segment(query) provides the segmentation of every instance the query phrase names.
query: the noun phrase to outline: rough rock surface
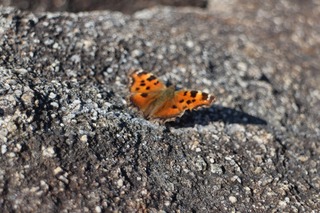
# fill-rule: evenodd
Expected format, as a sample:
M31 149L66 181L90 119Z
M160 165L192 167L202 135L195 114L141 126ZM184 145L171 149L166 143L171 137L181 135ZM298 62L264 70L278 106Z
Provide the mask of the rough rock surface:
M0 5L9 6L14 6L22 10L26 10L36 12L53 11L64 11L75 12L97 10L105 10L120 11L127 14L131 14L139 10L152 7L159 5L174 6L189 6L195 7L206 8L208 4L208 0L143 0L89 0L91 1L85 0L0 0Z
M309 212L320 208L320 129L319 124L320 88L320 45L319 4L311 1L301 4L297 1L282 1L249 4L239 0L232 5L211 4L208 10L161 7L140 11L131 16L116 12L64 13L29 13L6 7L0 7L0 202L1 212L129 212L146 210L152 212L236 212ZM182 87L210 91L217 96L217 103L210 108L187 113L177 121L161 125L146 120L128 106L126 99L128 95L127 76L129 68L141 68L152 71L162 79Z

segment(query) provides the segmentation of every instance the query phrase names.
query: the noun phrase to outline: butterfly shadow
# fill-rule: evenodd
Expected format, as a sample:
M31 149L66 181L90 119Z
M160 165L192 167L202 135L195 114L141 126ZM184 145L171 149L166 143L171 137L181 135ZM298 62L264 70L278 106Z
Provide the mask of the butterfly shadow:
M207 125L211 122L221 121L226 124L238 124L249 125L247 124L256 125L268 125L267 121L261 118L254 116L242 111L226 107L219 105L215 105L209 108L203 108L195 112L187 111L185 113L182 117L170 122L166 123L166 126L178 128L193 127L197 124L200 125Z

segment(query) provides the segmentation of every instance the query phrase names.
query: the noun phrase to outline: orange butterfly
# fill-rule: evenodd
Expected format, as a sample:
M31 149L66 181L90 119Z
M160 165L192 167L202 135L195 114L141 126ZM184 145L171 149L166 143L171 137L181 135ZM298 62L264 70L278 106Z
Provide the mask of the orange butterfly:
M130 88L131 95L130 96L130 100L134 106L138 107L143 113L144 117L152 119L161 119L168 120L168 119L182 116L186 110L192 110L197 108L201 106L209 106L215 101L215 97L206 93L199 91L184 90L180 90L176 91L174 86L166 87L164 83L159 80L151 73L141 70L143 69L132 70L132 72L130 75L132 82Z

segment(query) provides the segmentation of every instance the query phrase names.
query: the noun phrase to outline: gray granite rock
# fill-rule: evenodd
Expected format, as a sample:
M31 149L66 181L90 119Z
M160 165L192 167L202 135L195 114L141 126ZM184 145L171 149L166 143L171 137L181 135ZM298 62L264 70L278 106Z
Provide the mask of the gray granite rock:
M0 209L4 212L132 212L137 211L166 212L310 212L320 208L320 155L319 143L320 133L319 120L320 93L319 54L320 47L319 4L311 2L301 5L297 2L278 1L273 3L245 4L238 0L232 5L211 4L208 10L185 8L158 7L137 12L132 17L116 12L62 13L32 13L6 7L0 7L0 143L1 150L0 165ZM146 120L128 105L128 71L132 68L141 68L152 71L162 79L183 88L203 90L216 94L217 102L213 107L187 113L178 120L162 125Z

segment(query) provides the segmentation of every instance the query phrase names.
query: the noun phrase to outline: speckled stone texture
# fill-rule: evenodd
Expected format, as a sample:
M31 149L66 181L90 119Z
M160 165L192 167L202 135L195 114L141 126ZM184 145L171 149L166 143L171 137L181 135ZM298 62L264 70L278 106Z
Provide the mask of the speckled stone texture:
M131 16L109 11L82 13L33 13L0 6L0 212L176 212L309 212L320 209L320 116L319 112L320 100L320 5L315 1L265 1L256 4L239 0L229 4L211 0L208 9L157 7L137 12ZM141 68L152 71L162 79L178 86L214 93L217 97L217 103L210 108L187 113L178 120L162 125L146 120L132 108L128 107L128 72L130 68Z
M176 6L180 7L184 6L206 8L208 4L208 0L89 0L27 0L0 0L0 5L9 6L14 6L22 10L35 11L33 12L56 11L62 11L77 12L84 11L101 10L105 10L120 11L127 14L131 14L141 9L153 7L159 5Z

